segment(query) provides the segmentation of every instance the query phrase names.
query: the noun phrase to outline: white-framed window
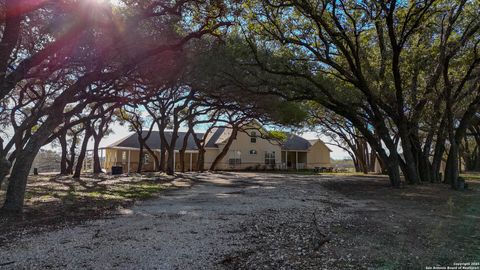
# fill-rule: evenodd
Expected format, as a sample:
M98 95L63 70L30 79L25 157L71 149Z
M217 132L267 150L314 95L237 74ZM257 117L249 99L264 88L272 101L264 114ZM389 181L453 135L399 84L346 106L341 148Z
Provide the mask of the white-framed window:
M144 164L146 164L150 163L150 155L148 153L144 153Z
M127 151L122 151L122 161L123 163L127 162Z
M255 131L252 131L250 134L251 143L256 143L256 136L257 136Z
M241 151L237 150L231 150L228 162L230 166L240 165L242 161L241 160Z
M239 158L230 158L229 161L229 165L240 165L241 163L241 159Z
M257 153L257 151L253 149L251 150L250 151L251 156L252 155L256 155Z
M275 151L271 151L273 152L265 152L265 164L268 165L275 165Z

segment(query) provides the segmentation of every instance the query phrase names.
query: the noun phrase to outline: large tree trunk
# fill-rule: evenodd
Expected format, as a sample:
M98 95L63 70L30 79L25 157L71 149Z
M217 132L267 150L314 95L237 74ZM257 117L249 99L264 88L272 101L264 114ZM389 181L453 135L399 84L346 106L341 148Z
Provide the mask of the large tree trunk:
M6 199L2 209L3 211L17 213L21 212L23 207L25 193L28 176L33 162L42 144L32 142L27 145L18 155L10 176Z
M388 165L387 172L389 176L391 183L392 187L399 188L401 187L401 179L399 169L399 163L398 158L394 157L391 157L389 162L387 163ZM392 156L396 156L396 154L395 154Z
M93 173L96 174L104 172L102 171L100 159L99 154L99 146L101 138L102 137L97 136L94 136L94 140L93 157Z
M475 149L475 157L473 167L473 171L478 171L476 172L480 171L480 145L477 141L477 145Z
M161 145L160 150L159 170L160 171L165 172L166 164L166 159L167 147L168 143L165 136L165 128L161 125L159 125L159 132Z
M183 139L182 146L182 147L179 152L179 158L181 170L181 172L185 172L185 157L186 149L188 145L188 140L190 135L190 131L191 130L187 131Z
M16 160L13 166L9 179L9 183L6 195L6 199L1 211L12 213L20 213L23 208L25 192L29 173L35 158L41 148L47 140L50 135L52 130L59 124L58 119L48 118L44 123L31 137L23 149L17 149L17 153Z
M232 132L224 147L221 152L217 155L215 159L212 163L210 169L212 171L214 171L216 168L219 162L225 157L228 152L231 145L235 139L237 135L238 131L238 127L236 126L232 126Z
M428 156L425 156L422 152L418 152L418 167L419 175L423 183L424 182L431 182L432 178L433 178L432 173L432 167L431 163L428 158Z
M175 152L175 147L178 136L178 132L174 129L172 132L172 137L167 150L168 151L167 160L167 164L166 173L169 175L174 175L175 167L175 162L174 158Z
M444 178L446 183L450 184L453 189L458 189L459 163L459 153L458 144L454 139L451 143L449 151L446 165L445 170L445 178Z
M60 173L61 175L65 175L68 174L67 169L68 164L67 163L68 149L66 137L66 132L62 134L61 133L58 139L61 147L61 152L60 169Z
M205 154L206 150L204 148L200 148L199 150L198 148L197 165L197 170L200 172L204 172L205 170Z
M76 154L75 151L76 145L78 138L78 133L75 133L72 138L72 143L70 149L70 159L68 160L67 173L68 174L73 174L73 169L75 162L75 158Z
M423 151L417 134L412 134L411 139L412 151L416 160L418 174L418 178L419 176L421 182L430 182L432 178L431 171L432 173L432 168L431 163L428 156L430 152L430 145L426 146L425 151Z
M432 182L437 183L443 181L441 178L440 174L442 158L444 154L445 150L446 133L445 128L445 118L444 118L441 123L437 132L437 136L434 149L434 153L432 161L431 172Z
M407 183L412 184L419 183L418 170L417 171L418 166L417 161L413 152L412 144L410 138L410 134L406 131L407 127L402 127L404 128L399 128L399 134L401 139L401 143L403 152L403 156L405 160L404 167L404 175Z
M365 127L364 122L356 117L352 116L353 117L348 118L359 130L363 134L365 138L372 148L377 154L380 163L383 164L384 168L389 176L389 179L392 187L398 188L401 184L401 180L399 170L400 163L399 163L397 150L396 145L391 139L388 130L385 125L384 121L376 119L378 123L375 127L376 134L372 134L371 130ZM385 150L383 146L382 140L389 150L390 152L390 156L387 155ZM349 113L349 110L344 112Z
M141 143L139 139L140 144L139 155L139 162L137 167L137 171L135 172L140 173L142 172L142 170L144 162L144 145L142 141Z
M162 144L160 152L159 167L159 171L164 172L165 172L166 155L166 147Z
M356 144L357 146L355 150L356 151L358 166L358 172L363 172L364 174L368 174L368 166L367 164L368 156L366 152L366 144L363 140L359 139L356 139L357 143Z
M158 172L159 164L159 160L157 156L153 150L148 146L149 145L145 143L144 145L149 154L151 155L154 161L154 170L157 170Z
M183 174L185 171L185 154L186 150L185 149L181 149L179 152L179 158L180 170Z
M2 9L5 13L2 22L3 27L1 43L2 41L2 47L0 51L0 71L2 79L0 86L0 99L4 100L3 99L13 88L16 84L14 80L12 83L5 79L10 63L11 55L18 43L21 31L21 26L25 13L21 12L18 1L14 0L8 0L6 1L2 1Z
M390 150L390 155L387 155L385 149L382 148L381 141L377 138L373 137L369 142L370 146L376 151L378 159L379 159L379 163L383 165L382 167L386 172L388 174L391 186L398 189L401 185L400 168L400 161L398 157L398 152ZM391 142L386 143L392 148L395 145ZM368 135L367 139L371 137ZM388 137L385 138L388 139Z
M11 166L11 163L6 158L3 153L1 154L0 155L0 188L1 188L3 181L8 174Z
M92 134L91 129L92 128L86 128L84 138L82 142L81 150L78 157L76 166L73 178L80 178L81 173L83 165L83 164L86 154L88 143L89 140Z
M354 154L350 154L350 156L353 162L355 170L356 173L360 173L361 171L361 167L360 167L358 159L356 158Z

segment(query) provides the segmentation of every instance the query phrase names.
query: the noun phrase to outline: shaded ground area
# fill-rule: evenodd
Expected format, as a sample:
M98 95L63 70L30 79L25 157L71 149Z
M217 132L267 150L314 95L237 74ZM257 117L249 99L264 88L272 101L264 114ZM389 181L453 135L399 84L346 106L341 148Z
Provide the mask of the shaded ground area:
M397 191L387 187L388 181L385 177L293 175L258 173L224 173L220 174L186 174L182 177L195 182L191 188L161 192L160 198L139 202L135 206L122 208L105 218L47 232L15 237L10 243L0 247L0 264L5 268L57 268L78 269L82 268L151 269L412 269L422 269L426 266L447 265L456 262L479 262L480 256L480 195L478 182L470 182L471 191L455 192L440 184L406 187ZM317 229L331 237L331 241L314 250ZM319 224L313 224L314 212Z
M131 207L136 200L143 200L154 197L159 192L175 185L182 180L156 173L136 174L129 176L89 175L83 175L81 179L74 179L70 176L48 175L31 176L26 190L24 213L21 217L1 217L0 222L0 245L16 235L27 232L32 233L45 230L51 230L59 227L71 225L88 220L107 217L120 209ZM0 201L4 202L5 190L8 183L5 183L0 191Z

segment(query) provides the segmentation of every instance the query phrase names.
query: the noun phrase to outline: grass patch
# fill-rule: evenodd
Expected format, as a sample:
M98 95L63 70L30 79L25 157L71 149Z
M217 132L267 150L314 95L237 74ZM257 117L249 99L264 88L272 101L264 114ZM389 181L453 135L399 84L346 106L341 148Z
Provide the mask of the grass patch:
M464 244L465 259L468 261L480 261L480 197L478 194L468 195L459 197L453 204L451 211L451 214L462 220L461 224L458 226L454 226L452 232L453 239Z
M244 172L248 172L259 173L279 174L283 174L304 175L319 175L344 176L364 176L371 177L375 175L373 174L365 174L357 172L317 172L312 169L303 169L299 170L249 170Z
M467 180L480 181L480 173L469 172L471 173L465 173L459 175Z
M73 196L79 198L101 199L110 200L127 200L138 199L142 200L152 198L162 190L166 189L166 186L158 183L152 182L145 182L131 183L125 184L109 187L111 188L104 189L80 191L73 192Z

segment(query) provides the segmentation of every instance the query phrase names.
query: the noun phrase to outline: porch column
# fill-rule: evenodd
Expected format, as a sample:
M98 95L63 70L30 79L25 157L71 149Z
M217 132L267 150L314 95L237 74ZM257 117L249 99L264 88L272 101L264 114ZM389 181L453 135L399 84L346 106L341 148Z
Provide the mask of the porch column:
M173 151L173 172L175 172L176 161L175 158L175 151Z
M127 170L129 174L130 172L130 160L131 150L128 150L128 162L127 167L128 169Z
M294 152L296 153L296 170L298 170L298 151Z
M102 171L103 170L105 166L103 165L105 165L104 162L104 149L100 149L100 158L102 161L100 162L101 166Z
M190 168L189 166L190 170L191 172L192 170L192 158L193 154L194 153L190 152Z
M105 166L103 166L105 170L106 173L107 171L107 166L106 168L107 163L106 154L106 149L103 149L103 165Z
M154 171L157 171L157 163L155 161L155 156L152 156L153 162ZM153 155L155 155L155 153L153 150Z

